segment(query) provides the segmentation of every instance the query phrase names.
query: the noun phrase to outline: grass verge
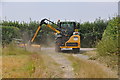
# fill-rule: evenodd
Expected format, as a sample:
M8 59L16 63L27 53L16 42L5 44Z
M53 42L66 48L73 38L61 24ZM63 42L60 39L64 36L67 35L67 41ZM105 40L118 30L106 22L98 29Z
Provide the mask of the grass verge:
M92 62L88 60L79 59L71 55L72 56L68 56L68 58L72 63L73 69L74 67L75 77L78 78L116 78L117 76L113 74L113 75L108 71L106 70L108 69L104 69L104 67L94 62Z
M3 49L3 53L2 62L3 62L2 67L3 67L2 72L3 70L2 75L2 77L5 78L60 78L63 74L61 73L63 73L59 66L61 65L58 64L48 56L43 54L45 53L43 52L37 52L31 51L33 52L27 51L26 51L23 49L16 47L10 46L8 47L7 47Z
M97 51L89 51L83 54L89 56L89 60L95 60L101 63L102 64L103 64L107 67L111 69L113 71L117 73L118 69L118 55L112 55L100 56Z

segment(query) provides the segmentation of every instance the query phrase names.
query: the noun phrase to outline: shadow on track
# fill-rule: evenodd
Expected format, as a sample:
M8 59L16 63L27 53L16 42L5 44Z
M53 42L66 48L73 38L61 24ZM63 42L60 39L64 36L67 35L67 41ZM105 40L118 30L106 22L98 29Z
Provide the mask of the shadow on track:
M76 53L71 50L62 50L62 53L71 54L82 54L88 51L85 50L80 50L80 52Z

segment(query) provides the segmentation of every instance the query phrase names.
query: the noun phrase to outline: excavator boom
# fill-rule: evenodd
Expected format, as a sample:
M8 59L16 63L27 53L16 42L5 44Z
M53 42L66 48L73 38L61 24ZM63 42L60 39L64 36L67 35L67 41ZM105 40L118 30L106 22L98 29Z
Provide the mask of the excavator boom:
M48 27L54 31L59 34L61 32L59 31L50 25L48 23L47 26Z
M45 20L46 20L54 24L53 22L47 19L43 19L42 21L41 19L40 26L39 24L38 28L35 33L32 39L31 40L32 43L36 37L38 33L41 28L42 24L47 24L45 25L54 31L59 34L61 32L59 31L50 25L45 22Z
M42 26L38 26L38 28L35 33L32 39L31 38L31 42L33 42L39 31L41 27Z

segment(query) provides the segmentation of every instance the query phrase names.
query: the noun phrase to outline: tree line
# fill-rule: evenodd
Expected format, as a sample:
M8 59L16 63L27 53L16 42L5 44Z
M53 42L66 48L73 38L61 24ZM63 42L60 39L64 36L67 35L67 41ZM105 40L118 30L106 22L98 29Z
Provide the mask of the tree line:
M9 44L14 38L21 39L26 43L32 38L39 25L40 22L38 21L32 21L31 19L29 23L16 21L8 21L3 20L0 24L1 26L2 24L2 44L5 45ZM102 39L102 37L103 33L106 28L108 24L109 20L104 20L100 18L97 19L93 22L85 22L80 24L79 33L80 31L81 41L81 47L95 47L97 42ZM43 45L41 44L43 44L47 46L48 46L52 43L54 43L54 37L55 39L54 32L52 30L47 27L44 26L46 25L42 25L42 29L39 32L39 33L36 38L34 42L35 43ZM50 24L56 28L58 27L53 24Z

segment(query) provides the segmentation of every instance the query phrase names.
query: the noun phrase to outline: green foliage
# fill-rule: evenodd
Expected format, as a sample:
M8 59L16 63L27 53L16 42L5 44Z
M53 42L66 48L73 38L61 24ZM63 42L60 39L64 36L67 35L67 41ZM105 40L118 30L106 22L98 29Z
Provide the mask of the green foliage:
M99 42L97 46L97 50L100 56L105 56L117 53L118 49L117 46L118 48L118 40L116 39L117 40L107 39L105 40L103 40Z
M19 28L14 27L10 26L2 26L2 42L3 46L10 43L11 41L12 43L13 38L19 38L20 36Z
M29 39L30 41L36 31L39 25L39 21L34 21L30 20L30 23L27 23L23 21L24 22L12 21L4 21L3 19L2 24L3 28L5 27L3 26L10 26L7 28L11 28L9 29L11 30L6 29L3 29L3 30L2 34L6 36L4 40L4 38L3 36L4 41L2 42L5 44L9 44L9 42L11 42L13 38L11 34L11 32L10 33L6 34L6 31L8 30L8 32L11 31L12 25L13 26L15 26L15 28L18 28L20 32L20 34L19 38L23 39L23 40L25 43L29 41ZM45 26L47 25L42 25L41 29L38 34L36 38L35 39L34 43L47 45L50 44L46 42L50 42L50 40L54 40L54 35L52 30L47 27ZM54 24L50 24L56 28L57 26L54 25ZM48 40L47 37L49 36L50 36ZM7 39L8 36L9 39Z
M98 19L97 19L93 22L89 23L91 22L86 22L81 24L79 32L80 32L81 38L81 47L95 47L97 41L101 40L102 36L103 33L107 26L108 22L108 21L101 20L100 18Z
M120 26L117 25L119 25L118 22L118 17L113 18L112 20L110 20L106 29L104 32L102 39L98 44L97 47L97 49L99 53L99 55L103 56L104 55L112 55L118 53L118 45L119 47L118 42L118 38L119 32L118 34L118 29Z
M0 25L0 48L2 45L2 27Z
M110 20L108 25L105 31L104 30L103 38L101 39L106 40L106 38L113 39L113 40L118 38L118 18L113 18L113 20Z

